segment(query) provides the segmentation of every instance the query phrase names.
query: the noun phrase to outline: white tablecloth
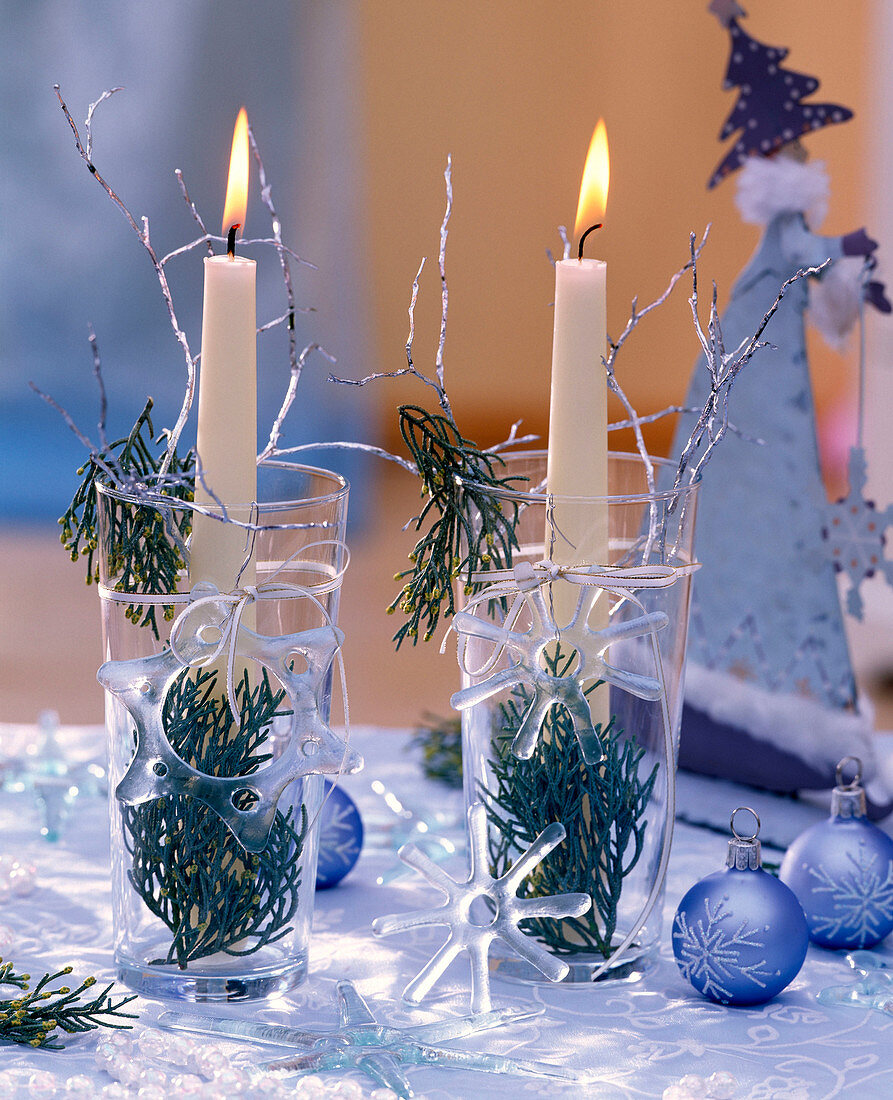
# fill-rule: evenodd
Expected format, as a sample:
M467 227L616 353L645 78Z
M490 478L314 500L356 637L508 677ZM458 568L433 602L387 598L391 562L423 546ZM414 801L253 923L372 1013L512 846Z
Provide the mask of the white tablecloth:
M720 831L678 823L668 879L664 941L657 965L637 985L525 987L494 981L494 1006L540 1003L546 1011L535 1019L475 1036L456 1046L594 1070L600 1079L594 1085L562 1087L540 1080L423 1068L408 1070L415 1091L431 1100L527 1095L621 1098L657 1097L683 1075L729 1071L738 1081L737 1100L820 1100L841 1096L883 1100L893 1097L893 1018L870 1010L824 1007L815 1000L818 990L855 979L842 955L811 947L800 976L771 1003L753 1008L725 1008L701 999L682 979L673 960L668 937L669 916L690 884L723 865L726 841L721 832L731 809L742 803L756 806L764 822L763 837L783 843L825 812L799 803L682 775L679 798L681 809ZM369 928L373 916L440 903L440 895L415 875L382 888L374 880L394 859L382 850L364 852L357 867L339 887L317 894L309 981L284 999L220 1010L300 1027L334 1027L335 980L349 977L383 1022L404 1026L468 1012L468 963L460 957L421 1008L411 1009L399 1000L402 989L443 940L435 929L413 938L374 939ZM60 841L53 845L39 838L39 815L28 795L6 794L0 807L0 851L37 864L38 887L30 896L0 904L0 922L13 928L15 945L10 957L33 974L72 963L77 974L113 979L107 823L102 799L80 800ZM371 825L381 808L369 785L378 777L414 805L460 812L461 794L421 779L416 755L406 752L407 738L393 731L354 729L354 742L367 759L366 772L343 781ZM0 1069L49 1069L61 1080L82 1072L96 1076L97 1089L109 1080L94 1069L93 1054L100 1032L69 1039L67 1049L59 1054L0 1044ZM64 742L99 752L100 729L62 730ZM14 749L23 731L0 725L0 755ZM893 963L893 946L876 949ZM147 1016L158 1006L136 1002ZM258 1048L258 1061L276 1052ZM781 857L767 847L766 859ZM359 1077L367 1093L374 1087Z

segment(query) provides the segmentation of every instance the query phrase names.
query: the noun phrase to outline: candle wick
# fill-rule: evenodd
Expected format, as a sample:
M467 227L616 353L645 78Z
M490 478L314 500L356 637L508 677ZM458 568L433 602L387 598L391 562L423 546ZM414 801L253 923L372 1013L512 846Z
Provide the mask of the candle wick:
M578 250L578 260L583 260L583 255L584 243L589 234L596 230L602 228L603 223L598 223L589 227L582 235L579 241Z
M232 259L235 255L235 248L236 234L237 230L241 228L241 223L235 223L229 227L227 238L227 255Z

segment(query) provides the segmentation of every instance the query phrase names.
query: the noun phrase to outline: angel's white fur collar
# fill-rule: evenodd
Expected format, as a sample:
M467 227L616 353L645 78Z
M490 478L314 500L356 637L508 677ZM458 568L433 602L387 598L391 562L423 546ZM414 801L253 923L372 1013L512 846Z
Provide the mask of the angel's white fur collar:
M829 186L828 176L823 162L802 163L785 156L763 157L755 156L747 159L738 174L737 206L744 221L752 224L766 225L777 215L784 212L801 212L805 214L811 229L815 230L824 219L827 209Z

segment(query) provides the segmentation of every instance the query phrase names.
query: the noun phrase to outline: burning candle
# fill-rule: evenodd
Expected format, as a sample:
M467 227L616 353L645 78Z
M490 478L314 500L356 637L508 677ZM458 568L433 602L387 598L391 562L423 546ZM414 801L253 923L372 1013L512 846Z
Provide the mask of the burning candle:
M584 239L605 215L610 168L604 120L598 120L585 162L573 237L578 241L578 256L557 262L556 271L547 481L547 491L560 499L546 519L545 556L559 565L583 564L609 564L608 502L590 498L607 497L607 381L602 359L606 350L606 262L583 258ZM558 628L569 625L582 596L581 615L595 631L609 625L607 596L602 593L593 605L592 591L560 579L551 585L551 607ZM593 727L606 728L611 717L608 685L590 694L589 703ZM584 820L589 818L588 804L583 809Z
M205 485L197 478L195 501L215 508L218 500L226 505L229 514L241 520L249 519L249 509L231 509L231 505L250 505L256 498L256 261L235 255L235 241L246 220L249 160L247 115L243 107L235 124L223 220L223 233L227 238L227 254L205 258L201 356L199 373L197 449ZM222 591L232 590L246 555L248 542L245 528L195 514L189 568L190 582L211 581Z
M584 168L574 234L579 243L577 257L561 260L555 266L556 278L547 477L548 491L558 497L603 497L607 495L607 383L602 359L606 350L606 262L583 258L583 241L604 215L607 201L609 165L605 123L600 119L592 138ZM557 564L591 563L608 564L607 505L593 502L584 506L556 505L546 538L546 552ZM553 596L566 616L557 618L560 626L572 613L578 590L562 583Z

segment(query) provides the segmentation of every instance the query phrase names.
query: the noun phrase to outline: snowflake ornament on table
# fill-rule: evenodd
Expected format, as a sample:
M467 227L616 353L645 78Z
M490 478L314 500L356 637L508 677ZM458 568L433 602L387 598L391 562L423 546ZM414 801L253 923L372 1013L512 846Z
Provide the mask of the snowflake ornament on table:
M411 843L400 848L400 859L445 893L448 901L436 908L375 918L372 927L376 935L389 935L420 927L443 926L450 928L448 939L403 991L405 1000L419 1004L458 954L466 950L471 960L471 1006L474 1013L490 1011L488 955L491 943L497 938L552 981L560 981L570 968L519 930L519 921L537 917L561 918L582 915L591 907L591 897L582 893L570 893L523 899L515 896L520 883L567 836L561 823L549 824L503 876L493 879L488 870L486 809L482 803L476 803L468 809L469 875L464 881L455 880ZM476 903L486 905L486 915L482 917L472 911Z
M689 889L680 902L673 921L672 946L681 975L702 995L721 1004L749 1005L765 1003L784 989L797 975L805 959L808 943L807 923L802 908L791 889L762 868L758 816L748 807L738 807L731 816L732 833L725 869L706 876ZM745 810L753 815L757 828L751 836L741 836L735 829L735 815Z
M588 1075L547 1063L522 1061L488 1053L458 1051L439 1044L540 1015L542 1008L509 1008L400 1029L380 1023L351 981L341 980L335 990L340 1025L334 1030L316 1032L250 1020L193 1015L170 1011L162 1012L156 1022L162 1027L213 1036L227 1036L274 1046L303 1047L307 1050L269 1062L262 1069L303 1075L329 1071L358 1070L377 1084L408 1100L415 1095L405 1073L405 1067L414 1065L432 1068L476 1070L483 1073L529 1076L580 1083L589 1079Z
M362 761L358 754L336 735L320 713L320 698L344 635L332 625L280 636L262 636L241 625L232 598L215 592L192 603L175 622L170 636L177 644L153 656L105 662L98 671L97 680L124 705L136 724L136 751L114 794L119 801L132 806L170 795L183 794L199 800L215 812L247 851L260 853L266 845L282 791L293 781L306 775L350 773L361 769ZM206 774L189 765L174 751L164 730L163 714L168 691L186 667L204 666L217 658L228 643L230 664L228 682L235 657L253 660L278 678L286 692L292 710L290 736L283 753L264 768L246 776L225 777Z
M873 951L859 950L846 954L846 960L859 976L855 983L828 987L818 992L817 999L821 1004L838 1007L870 1008L889 1016L893 1015L893 974L884 960L877 957Z
M496 650L480 672L489 672L506 649L517 658L508 667L488 675L478 683L454 693L450 704L457 710L465 710L509 687L524 685L533 696L510 748L518 759L531 759L550 709L564 705L573 720L575 734L585 763L594 765L602 758L601 729L592 725L592 715L583 685L599 681L613 684L643 699L658 700L662 695L661 679L612 667L603 658L610 644L654 633L668 625L668 616L662 612L651 612L595 630L587 624L595 602L588 587L581 588L573 618L567 626L559 628L542 589L545 582L564 580L550 561L534 566L524 561L514 567L514 582L518 597L501 625L468 611L458 612L452 624L460 639L473 638L494 643ZM566 645L568 654L577 653L573 669L564 675L554 675L543 667L544 657L559 644ZM490 600L504 598L507 590L497 583L481 596ZM526 605L531 622L526 632L513 629ZM608 579L596 599L611 589ZM635 574L636 570L618 570L616 575Z
M860 588L862 583L880 571L889 585L893 585L893 562L884 557L886 529L893 526L893 504L884 511L879 511L874 502L863 497L867 478L867 460L863 447L853 447L850 451L848 466L849 490L847 495L828 506L828 519L822 533L828 543L835 571L847 574L850 583L846 600L847 612L859 620L863 617L864 606Z
M837 784L832 792L830 817L803 832L788 848L780 867L779 877L794 891L806 915L810 938L821 946L833 949L871 948L893 931L893 838L866 819L866 794L861 785L861 761L855 757L846 757L837 766ZM844 782L844 771L849 763L856 763L856 775L848 782Z

